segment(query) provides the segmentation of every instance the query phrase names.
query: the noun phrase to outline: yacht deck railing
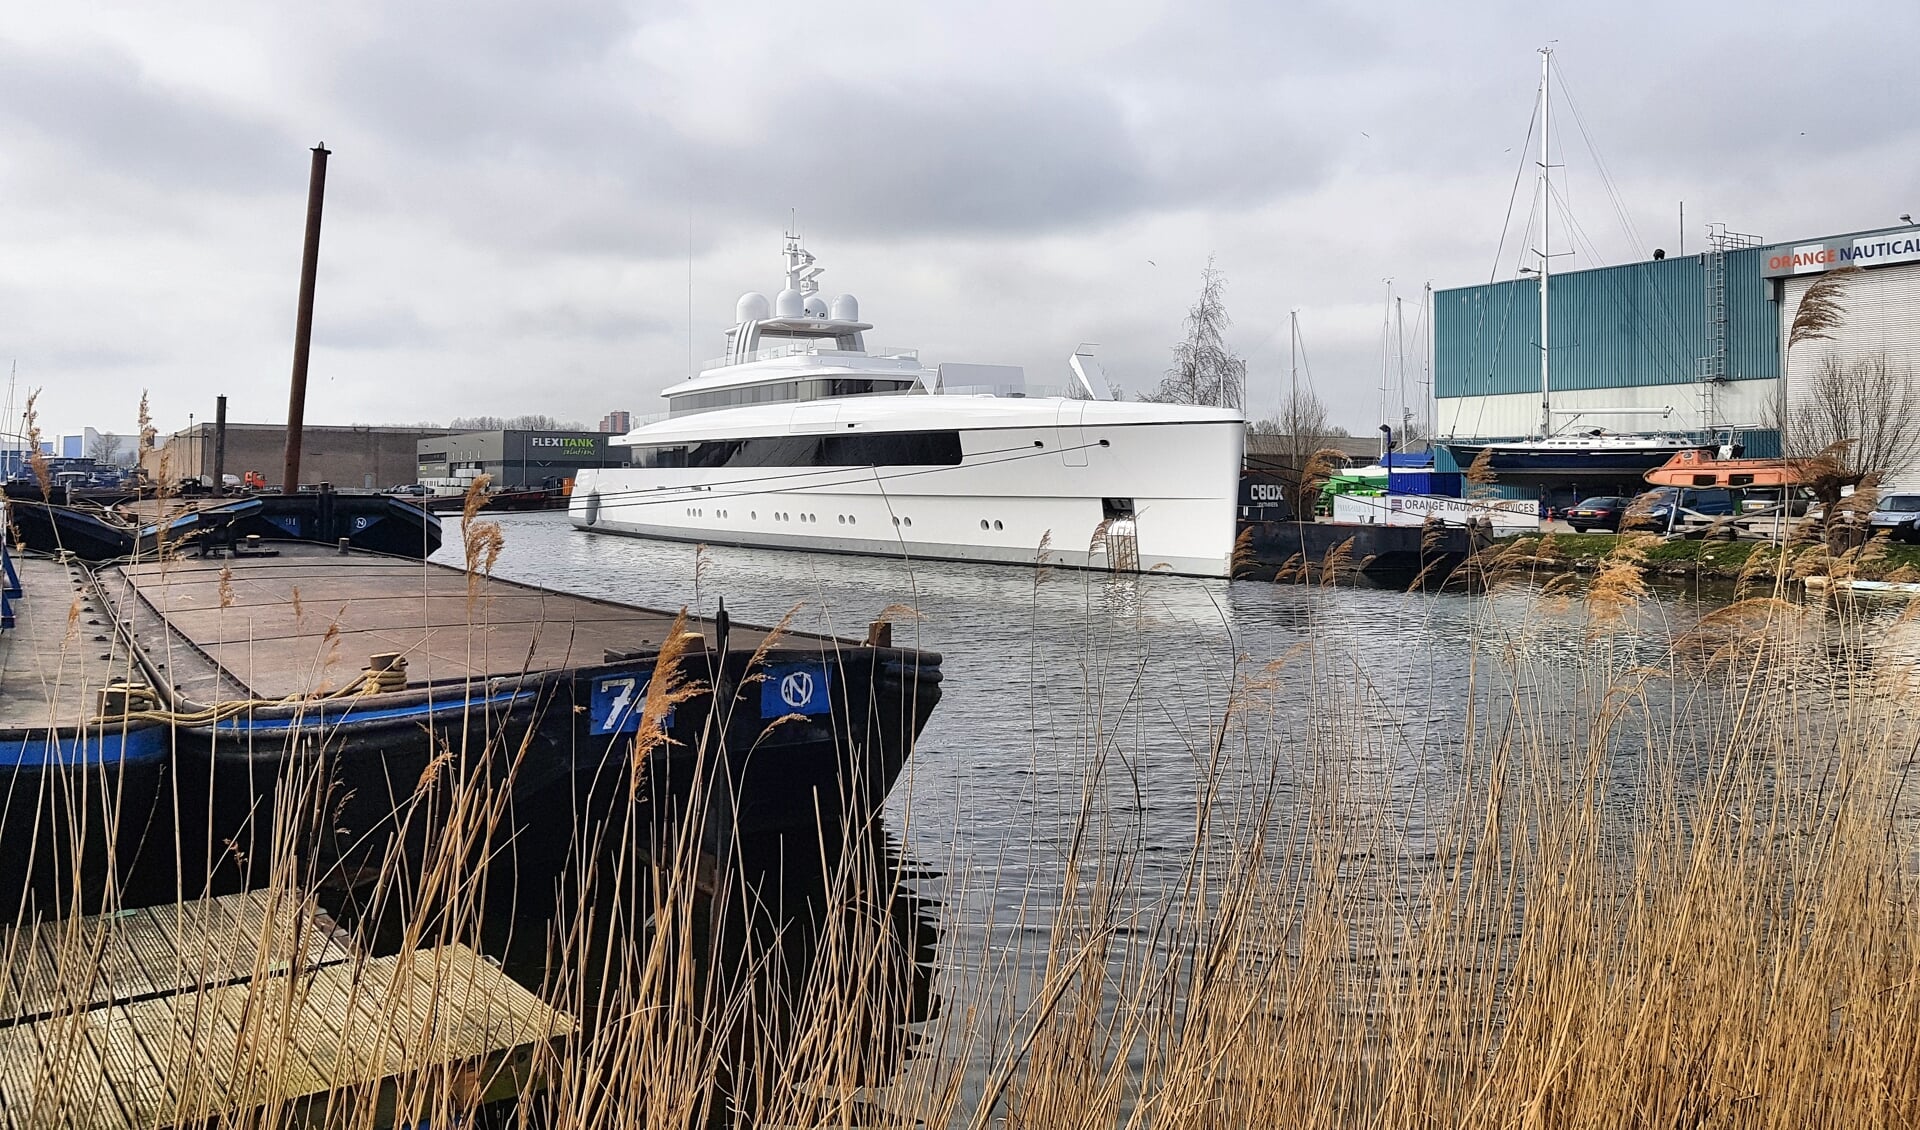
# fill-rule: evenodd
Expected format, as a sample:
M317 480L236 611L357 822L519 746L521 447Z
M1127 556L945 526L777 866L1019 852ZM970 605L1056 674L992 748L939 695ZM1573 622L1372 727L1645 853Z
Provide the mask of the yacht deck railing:
M918 349L882 347L862 351L844 350L822 346L812 342L790 341L761 347L745 357L739 359L723 356L705 361L700 368L704 371L739 364L797 356L817 356L827 358L918 361Z

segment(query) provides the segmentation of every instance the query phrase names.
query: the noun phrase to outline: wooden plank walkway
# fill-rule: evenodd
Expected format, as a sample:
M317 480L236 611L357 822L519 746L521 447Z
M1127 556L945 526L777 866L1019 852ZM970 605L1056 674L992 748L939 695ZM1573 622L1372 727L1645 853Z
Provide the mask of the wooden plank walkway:
M308 896L280 891L256 891L213 899L127 911L112 915L48 922L0 930L0 961L5 963L5 976L0 979L0 1025L14 1024L47 1014L171 993L341 962L350 957L339 931Z
M473 951L459 944L378 958L353 954L309 898L255 893L7 932L4 943L21 956L9 962L7 1021L0 1029L0 1126L8 1130L144 1130L263 1113L266 1121L312 1121L349 1115L355 1125L381 1124L457 1089L462 1103L508 1096L527 1084L538 1047L575 1031L572 1019L548 1007ZM57 988L60 956L92 962L84 990Z

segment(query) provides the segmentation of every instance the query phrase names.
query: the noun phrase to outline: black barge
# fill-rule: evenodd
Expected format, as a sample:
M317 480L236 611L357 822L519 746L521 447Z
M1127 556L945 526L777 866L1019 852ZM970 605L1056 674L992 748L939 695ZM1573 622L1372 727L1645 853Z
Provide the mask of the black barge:
M434 831L412 811L439 775L479 782L485 795L504 798L508 834L571 838L607 808L641 794L657 814L686 813L693 797L712 836L814 827L870 817L893 784L940 694L940 656L888 646L884 629L866 643L695 619L522 585L415 560L290 541L270 551L107 565L92 573L93 588L148 684L127 703L126 724L163 723L175 744L185 873L205 868L217 887L246 884L292 840L318 882L343 881L420 853ZM647 691L668 678L684 691L672 701Z

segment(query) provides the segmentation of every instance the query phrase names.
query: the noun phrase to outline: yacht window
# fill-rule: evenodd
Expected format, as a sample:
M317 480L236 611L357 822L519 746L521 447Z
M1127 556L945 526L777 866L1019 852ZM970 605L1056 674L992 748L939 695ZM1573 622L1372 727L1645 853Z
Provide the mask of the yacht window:
M670 416L744 405L783 402L804 398L800 392L800 386L814 382L779 382L676 396L670 400Z
M806 401L835 397L911 391L918 384L916 380L853 378L816 378L804 380L769 383L674 396L669 401L669 415L678 415L753 404Z
M631 449L632 466L647 468L786 467L838 466L956 466L962 463L963 455L958 432L943 432L875 433L843 435L801 435L708 441L686 445L637 446Z

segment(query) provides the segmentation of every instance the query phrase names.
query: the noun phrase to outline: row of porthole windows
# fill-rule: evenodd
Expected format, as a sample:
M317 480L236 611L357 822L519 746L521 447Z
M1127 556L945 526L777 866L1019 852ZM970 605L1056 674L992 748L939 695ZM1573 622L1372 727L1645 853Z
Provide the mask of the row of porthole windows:
M991 529L996 530L1003 530L1003 523L999 520L993 520L990 524L988 520L983 519L980 523L980 527L983 531Z
M857 515L837 515L837 523L845 525L857 525ZM897 516L892 519L894 526L911 527L913 523L911 517L901 517ZM792 521L795 517L789 512L772 512L773 519L779 521ZM705 516L704 508L694 508L690 507L685 510L686 516L698 518ZM818 520L816 515L801 513L797 520L804 523L814 523ZM718 509L715 513L716 518L725 519L729 514L728 510ZM991 529L1001 529L1002 525L998 520L991 523ZM989 529L989 522L983 519L980 526L984 530ZM758 516L757 511L750 511L750 520L757 520Z

